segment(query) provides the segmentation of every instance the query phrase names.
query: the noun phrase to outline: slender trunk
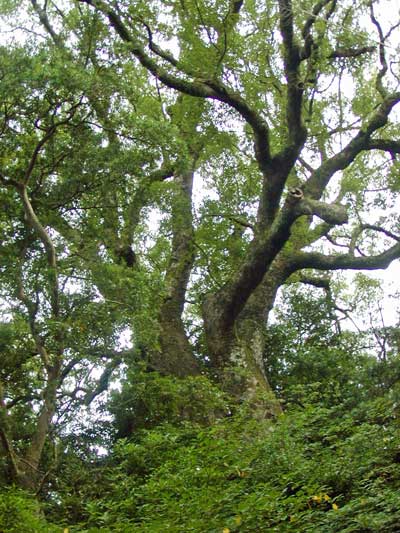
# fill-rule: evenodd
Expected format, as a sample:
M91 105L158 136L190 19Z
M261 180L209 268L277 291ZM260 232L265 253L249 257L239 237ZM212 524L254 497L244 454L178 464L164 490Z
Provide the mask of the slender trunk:
M28 488L32 489L36 488L41 476L39 467L42 457L45 444L48 437L50 425L56 410L56 398L59 381L60 365L61 361L59 357L59 361L50 368L48 372L48 378L47 385L44 392L44 399L42 409L37 419L35 431L31 439L31 443L26 454L20 461L24 466L24 481Z
M165 279L166 293L160 308L158 321L160 333L159 340L159 350L151 352L150 359L152 366L162 373L182 377L200 373L200 366L195 357L187 336L182 318L184 308L186 291L195 255L193 241L192 193L195 158L192 169L181 173L176 180L178 188L176 192L172 209L172 221L173 233L171 257Z
M19 254L21 265L16 282L16 294L21 303L25 306L31 335L34 341L38 359L47 379L42 395L42 405L29 439L29 444L26 452L19 452L13 442L14 435L12 425L8 425L8 433L2 427L2 445L6 448L9 462L12 466L12 481L25 489L36 490L41 479L40 466L46 441L48 437L50 425L56 409L57 392L64 349L64 338L62 329L58 327L52 336L45 341L39 332L38 318L42 312L44 315L47 311L41 307L38 295L36 301L30 298L29 293L25 290L23 271L28 261L27 253L30 240L26 239L22 244ZM39 218L32 205L28 192L27 183L15 182L14 186L20 195L26 218L28 224L44 247L47 261L46 278L46 292L41 293L47 296L47 303L50 309L48 317L55 324L59 324L62 319L60 307L60 292L56 248L48 231ZM8 416L7 409L3 401L2 409L3 413L3 419L7 420ZM47 341L51 349L46 348Z
M57 363L49 369L47 385L44 391L44 395L43 404L41 410L37 417L33 432L30 437L30 441L29 446L25 453L20 453L16 451L14 444L13 431L9 423L7 409L3 400L0 401L0 438L7 457L10 468L10 482L24 489L34 492L36 491L43 475L40 469L40 465L49 431L49 428L56 409L56 397L59 380L59 372L60 368L59 363Z

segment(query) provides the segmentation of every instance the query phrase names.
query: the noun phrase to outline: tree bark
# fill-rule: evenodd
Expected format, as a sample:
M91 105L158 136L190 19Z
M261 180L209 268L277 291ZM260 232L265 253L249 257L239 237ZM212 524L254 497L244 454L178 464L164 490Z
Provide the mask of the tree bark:
M234 394L238 399L249 401L254 404L255 416L278 415L282 413L282 409L271 388L265 369L265 332L270 312L273 308L278 291L293 272L292 264L280 256L274 262L261 283L253 293L233 326L219 335L214 331L208 338L208 348L213 366L221 377L225 388ZM209 327L212 322L209 317L206 321Z
M172 208L172 220L173 232L171 258L165 279L166 293L160 308L158 321L159 329L159 350L153 351L150 355L151 366L161 373L181 377L200 374L200 365L194 356L193 349L189 342L182 317L184 309L186 291L195 256L193 240L192 194L194 170L194 161L193 168L180 174L176 180L177 188Z

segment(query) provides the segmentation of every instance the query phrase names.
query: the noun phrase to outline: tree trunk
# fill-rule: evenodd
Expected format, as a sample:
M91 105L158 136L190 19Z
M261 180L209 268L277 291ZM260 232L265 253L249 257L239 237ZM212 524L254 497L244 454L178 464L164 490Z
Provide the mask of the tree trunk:
M198 360L194 357L193 349L188 340L182 317L184 308L186 291L195 256L193 240L192 194L194 170L196 158L194 156L192 169L181 173L176 179L177 189L172 208L172 222L173 232L171 257L165 278L166 292L160 308L158 321L159 329L159 350L152 350L150 357L151 366L161 373L181 377L199 374L201 369Z
M205 324L208 347L213 367L222 378L223 386L239 399L254 402L255 416L278 415L282 413L282 409L271 388L266 374L264 361L265 353L265 331L269 314L273 307L279 287L285 282L292 272L290 266L281 259L277 259L258 287L249 299L245 307L232 327L223 331L218 330L218 322L210 307L206 307Z
M26 452L22 453L16 452L13 442L13 432L8 423L6 409L4 403L0 402L2 407L0 421L2 425L0 433L0 439L5 450L10 468L10 482L24 489L32 492L36 492L40 484L44 474L40 469L40 465L42 458L45 445L48 437L50 424L56 410L56 394L59 381L60 358L57 363L48 370L48 378L47 385L44 392L44 398L42 408L37 418L34 430L30 438L30 443Z

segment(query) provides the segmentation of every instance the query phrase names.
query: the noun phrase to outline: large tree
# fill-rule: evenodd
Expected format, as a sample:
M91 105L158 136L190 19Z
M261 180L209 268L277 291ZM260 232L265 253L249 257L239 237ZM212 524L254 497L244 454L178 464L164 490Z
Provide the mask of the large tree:
M205 372L237 397L251 397L259 390L270 391L264 367L264 329L279 288L290 281L324 285L326 274L337 269L383 269L400 256L398 221L394 211L399 188L397 156L400 152L399 125L394 107L400 101L397 30L399 24L379 21L380 2L288 1L269 2L184 0L167 2L81 0L77 2L29 1L15 7L3 1L3 13L19 18L18 27L25 28L24 47L14 44L3 50L1 61L1 161L3 297L9 313L3 323L5 359L0 382L1 439L14 479L31 487L40 483L44 449L55 416L65 416L71 404L89 403L107 387L111 375L126 354L118 348L118 332L131 328L135 354L152 370L181 377ZM23 417L27 435L17 432ZM281 407L272 401L270 409L278 413ZM20 361L17 369L12 361L17 355Z

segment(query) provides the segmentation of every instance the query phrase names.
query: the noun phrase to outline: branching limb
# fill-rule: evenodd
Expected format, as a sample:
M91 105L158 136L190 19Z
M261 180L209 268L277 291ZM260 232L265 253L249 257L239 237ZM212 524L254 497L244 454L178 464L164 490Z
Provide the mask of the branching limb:
M289 238L292 223L300 216L309 212L309 207L304 205L302 191L295 189L289 192L284 205L269 229L255 237L249 246L247 258L239 268L234 278L227 283L216 293L205 299L203 312L204 316L214 316L212 328L218 324L219 331L224 331L230 328L242 310L250 296L260 283L268 269ZM210 312L211 308L217 311Z
M205 215L206 217L223 218L224 218L233 222L245 228L249 228L250 229L254 232L256 227L245 219L236 215L234 215L227 213L222 212L220 213L212 213Z
M304 214L310 214L315 215L331 226L344 224L348 222L348 216L346 207L340 204L330 204L319 201L306 198L303 200L302 205L304 208Z
M387 268L393 260L400 258L400 241L393 246L381 253L373 256L355 256L351 254L331 255L327 255L317 252L298 252L293 254L292 259L292 263L295 270L306 268L312 268L318 270L337 270L341 269L358 270L374 270Z
M376 82L376 88L382 97L383 98L387 98L387 90L383 86L382 80L387 72L388 68L385 53L385 38L380 24L376 18L374 12L373 2L371 0L370 5L370 17L372 22L377 29L379 37L379 58L381 67L377 75Z
M365 54L374 52L377 48L374 46L363 46L365 47L353 48L338 48L331 53L328 57L330 59L351 58L355 58Z
M61 47L63 45L62 41L59 36L55 31L50 22L47 15L46 8L46 3L43 8L39 6L38 2L35 0L31 0L31 4L34 10L37 14L41 23L49 34L57 47Z
M48 370L51 366L50 358L43 341L37 328L37 316L39 309L39 299L37 293L35 302L26 294L23 283L22 276L23 261L26 251L25 245L24 248L21 252L21 264L16 281L16 296L26 308L28 315L28 321L31 334L35 342L36 350L40 357L43 365Z
M321 288L326 290L330 290L330 278L322 277L317 277L309 276L304 274L300 274L299 281L303 284L312 286L317 288Z
M34 229L37 234L42 242L45 248L47 255L48 263L51 268L56 268L57 264L56 253L54 245L48 233L44 227L43 227L34 211L28 195L26 186L21 185L18 189L24 208L25 214L30 226Z
M336 0L321 0L313 6L312 14L308 18L305 23L302 32L302 36L304 40L304 45L300 53L301 60L309 58L311 54L314 41L311 31L314 24L322 10L327 5L332 1L332 6L330 11L327 16L329 17L333 12L336 6Z
M347 223L347 213L344 206L332 204L328 204L308 198L304 198L302 189L294 189L289 192L283 207L277 216L269 231L256 237L250 245L246 260L239 269L236 276L212 297L206 299L205 306L212 305L220 309L221 329L229 328L243 308L247 300L262 280L268 269L289 238L291 226L299 216L315 214L328 223L336 225Z
M376 231L382 233L388 237L399 242L400 242L400 236L398 236L387 230L377 225L372 224L368 224L366 223L361 226L363 230L371 230Z
M224 19L223 24L223 31L219 32L217 44L217 48L222 50L219 55L217 66L220 67L220 66L226 54L228 47L228 34L233 28L235 24L238 20L240 11L243 5L243 0L232 0L229 9Z
M301 59L299 47L294 38L292 5L291 0L279 0L280 22L280 31L282 36L284 47L284 69L287 82L287 97L286 114L289 145L290 143L290 153L285 154L296 158L300 149L305 141L307 133L302 121L302 98L304 88L299 75L299 70Z
M292 5L291 0L279 0L279 9L280 31L283 39L284 55L284 70L286 81L286 141L281 151L271 159L267 156L260 157L256 142L256 153L260 169L262 170L264 178L257 216L259 225L263 230L271 227L278 212L287 179L297 159L306 139L307 131L303 124L302 117L302 106L304 86L300 78L300 49L294 38ZM255 134L256 141L258 136Z
M18 463L18 458L14 449L11 437L9 430L8 417L7 407L4 401L3 394L3 388L0 382L0 441L6 453L11 469L13 478L17 481L20 474Z
M321 165L312 175L307 182L305 188L305 193L312 198L319 199L332 177L335 173L348 167L362 151L370 149L370 144L374 143L371 139L371 135L387 123L388 117L393 108L400 100L400 93L394 93L386 98L378 107L366 125L362 127L349 143L337 154L325 160Z
M150 27L144 20L140 19L140 23L141 22L145 28L148 36L148 40L149 48L152 52L175 67L179 68L179 63L177 59L171 53L164 50L153 41L153 35Z
M25 214L29 224L37 234L42 242L45 248L47 256L47 260L50 271L50 278L49 282L50 286L51 304L53 318L58 319L60 311L59 302L59 289L57 267L57 260L56 251L52 240L49 234L40 222L36 214L33 209L32 205L28 196L27 189L25 185L18 186L18 191L23 203Z
M313 173L315 170L304 158L300 157L299 156L298 160L301 165L310 173Z
M256 155L260 168L264 168L270 161L269 130L267 123L241 96L231 91L222 82L215 80L194 79L188 82L187 78L193 77L192 73L185 72L180 64L177 72L183 76L176 75L165 69L146 53L140 42L133 36L116 11L111 8L101 0L78 0L81 2L93 6L105 15L116 32L124 42L128 45L131 52L147 70L161 82L168 87L190 96L217 100L226 104L237 111L251 127L254 133Z
M118 367L122 361L122 357L114 357L105 367L101 375L98 379L95 388L86 392L85 396L83 401L84 405L89 406L97 396L108 390L111 377L113 373Z
M46 143L51 139L54 134L56 130L56 126L52 125L48 130L44 136L40 140L36 146L31 157L28 167L25 173L24 179L24 183L27 183L31 175L36 163L38 157L41 150Z
M396 154L400 154L400 141L397 141L389 139L370 139L366 145L366 149L371 150L380 150L389 152L393 156Z
M351 237L349 248L349 253L353 255L356 249L358 249L356 245L358 240L362 234L366 230L370 230L375 231L381 233L385 235L389 238L394 240L400 243L400 236L396 235L382 227L377 225L365 223L361 223L354 231Z

